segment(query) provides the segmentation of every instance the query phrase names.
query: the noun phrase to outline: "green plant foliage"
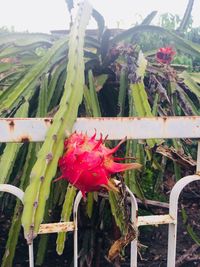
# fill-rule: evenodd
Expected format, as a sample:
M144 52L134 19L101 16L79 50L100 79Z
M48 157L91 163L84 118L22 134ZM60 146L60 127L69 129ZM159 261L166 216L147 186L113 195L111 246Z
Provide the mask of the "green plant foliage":
M200 32L198 28L191 28L191 12L194 0L189 0L183 19L174 14L164 14L160 20L160 26L150 25L156 14L156 10L150 13L141 24L113 35L112 31L105 28L105 22L103 17L98 11L93 9L86 1L80 5L78 15L72 26L72 18L71 13L74 2L66 0L71 18L71 34L65 37L42 34L12 33L5 29L0 30L0 117L53 117L53 123L48 132L46 140L43 144L30 144L26 147L19 144L7 144L1 147L0 167L1 171L0 182L13 182L15 169L16 164L22 152L24 156L19 184L20 188L26 189L25 198L25 205L22 222L24 226L26 237L30 243L36 235L44 216L45 223L51 221L48 210L53 214L57 208L62 206L61 221L69 221L71 217L73 202L76 195L76 189L70 185L66 188L62 182L51 185L52 179L55 175L57 170L57 162L63 151L63 141L71 132L74 122L78 116L96 117L105 116L126 117L136 116L140 117L200 115L200 80L199 76L200 54ZM128 157L135 157L137 162L143 165L142 171L131 170L124 173L125 182L134 194L144 201L147 197L162 201L165 197L164 188L171 173L175 173L175 180L179 180L184 172L191 173L193 169L183 167L166 156L158 154L157 149L164 140L129 140L119 153L124 153ZM17 202L15 209L4 256L2 262L3 267L12 266L21 223L21 204ZM118 208L121 200L117 194L110 192L109 199L112 213L123 235L126 229L123 210ZM188 145L185 140L167 140L163 146L172 147L184 157L195 155L196 149L195 144ZM168 65L158 63L155 56L157 49L169 45L176 49L176 55L172 63ZM89 247L95 245L95 239L89 240L90 235L87 231L83 245L84 249L80 252L80 262L84 263L86 258L92 260L96 252ZM87 205L85 210L87 219L94 220L94 213L101 213L94 202L95 195L91 193L88 197ZM85 30L87 22L91 14L95 19L99 28L95 36L85 36ZM40 239L37 263L42 267L49 238L45 236ZM59 233L57 239L57 251L59 255L63 253L66 239L66 233ZM192 238L198 243L198 239L191 225L187 225L187 229ZM104 232L104 225L103 218L98 218L101 222L101 226ZM90 256L84 255L90 251L94 251ZM186 222L187 218L183 210L183 216ZM107 224L112 224L107 217ZM95 225L95 232L99 226ZM127 159L127 163L133 160ZM95 236L93 231L91 236Z
M15 162L16 159L21 146L22 146L22 144L10 143L11 144L7 144L0 159L0 168L1 170L0 183L7 183L9 180L10 175L14 166ZM16 113L15 117L27 117L28 113L29 103L26 101L25 103L21 105L21 106Z
M181 76L179 77L184 79L184 83L185 83L187 87L188 85L189 90L195 94L199 99L200 97L200 87L197 83L193 81L188 73L184 71L185 72L183 72L179 75Z
M50 49L38 63L32 67L22 79L21 78L15 86L13 91L13 85L0 95L1 106L0 109L0 115L1 115L9 110L16 101L25 91L32 84L41 77L41 75L45 73L49 67L49 63L56 62L58 59L62 50L62 48L65 48L66 44L66 39L61 39L56 42L54 46Z
M69 185L68 184L68 188L66 194L65 200L63 206L61 217L61 221L69 221L71 216L73 204L74 199L76 195L76 190L73 186ZM63 253L65 241L66 239L66 234L64 231L63 233L59 233L57 239L56 244L57 242L57 252L60 256Z
M91 70L89 70L88 74L89 84L90 100L92 113L94 117L99 117L101 116L101 112L97 96L96 90L95 88L93 75Z
M19 234L21 227L21 217L23 208L21 202L18 200L16 204L9 233L5 251L2 261L1 267L13 266L13 260L15 252ZM31 143L29 147L27 152L26 161L23 169L23 173L20 180L20 188L24 191L29 182L29 177L31 170L36 158L36 144Z
M190 22L191 18L191 14L194 2L194 0L189 0L187 7L185 11L185 13L183 19L181 21L180 25L177 30L179 32L185 32L183 31L187 30L187 28Z
M142 22L141 25L149 25L152 21L156 15L157 13L157 11L153 11L148 15L147 16Z
M117 43L121 41L122 41L130 36L133 36L134 34L146 32L156 33L162 36L163 35L164 35L170 39L168 40L171 40L177 49L179 49L183 52L195 57L200 58L200 45L192 43L192 42L177 35L171 31L165 29L161 27L150 25L139 25L141 26L136 26L125 31L124 31L116 36L112 39L112 43Z
M126 225L126 221L124 219L123 209L119 209L119 205L120 199L119 201L119 196L118 194L111 191L110 193L109 191L109 202L111 207L111 211L115 219L115 221L120 230L121 230L122 234L125 234L126 229L127 229Z
M200 239L195 232L192 226L188 221L188 217L186 211L184 207L182 207L181 212L183 221L187 229L187 230L191 237L193 239L196 244L200 245Z
M170 13L165 13L161 15L160 20L160 25L162 28L172 31L170 30L175 30L181 21L180 17L178 15L174 15Z

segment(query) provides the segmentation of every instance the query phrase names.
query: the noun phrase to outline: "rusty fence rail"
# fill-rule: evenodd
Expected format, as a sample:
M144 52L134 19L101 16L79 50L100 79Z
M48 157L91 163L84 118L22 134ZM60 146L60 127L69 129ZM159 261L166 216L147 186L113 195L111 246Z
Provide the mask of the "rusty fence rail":
M88 135L93 135L95 128L98 134L102 133L104 136L109 135L109 140L122 140L125 136L129 139L149 139L156 138L160 139L181 138L200 138L200 116L191 116L183 117L178 117L140 117L118 118L114 117L110 118L78 118L72 130L80 132L87 132ZM10 118L4 119L0 118L0 142L40 142L44 141L46 133L53 121L51 118Z
M200 139L200 116L189 116L187 117L162 117L140 118L136 117L126 118L79 118L75 124L73 130L79 132L87 132L88 135L93 135L94 131L97 130L97 137L101 132L105 137L108 133L108 140L118 140L127 136L128 139L149 139L156 138L160 139L183 138L191 138ZM167 267L175 267L176 251L177 227L178 200L181 192L185 186L194 181L200 181L200 141L198 142L197 161L196 174L184 177L177 182L170 193L169 208L169 213L164 215L137 216L138 207L136 198L128 188L126 188L131 200L131 220L137 228L141 226L167 224L169 225L168 238L168 246ZM9 118L5 119L0 119L0 142L40 142L44 141L48 129L52 122L52 118ZM77 216L79 204L82 198L80 191L76 197L73 209L73 222L41 224L39 234L45 234L49 233L74 231L74 267L78 267L78 225ZM7 192L13 194L23 202L23 191L13 186L4 184L0 186L0 191ZM137 267L137 240L131 241L131 250L130 267ZM29 245L29 266L34 267L33 249L33 245Z

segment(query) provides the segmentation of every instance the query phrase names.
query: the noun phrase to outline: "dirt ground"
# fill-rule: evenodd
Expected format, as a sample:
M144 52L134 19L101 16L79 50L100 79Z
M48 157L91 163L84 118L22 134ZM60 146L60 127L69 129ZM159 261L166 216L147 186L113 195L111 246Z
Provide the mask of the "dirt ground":
M200 267L200 247L192 240L191 236L187 233L187 228L191 228L194 232L198 239L200 236L200 195L199 186L197 183L192 186L186 188L182 194L180 198L179 211L178 223L177 244L177 249L176 266L187 267L197 266ZM167 251L168 225L163 225L158 227L154 227L150 229L143 230L141 234L140 239L141 243L148 247L141 251L141 258L138 265L140 267L165 267L167 258ZM181 210L183 207L186 212L188 218L184 224Z
M200 248L192 239L187 231L187 227L191 228L197 237L200 237L200 186L193 185L193 187L187 188L181 196L180 200L177 245L177 267L191 267L195 266L200 267ZM138 267L165 267L167 258L167 243L168 225L163 225L158 227L144 227L140 229L140 234L139 238L140 242L144 246L140 251L140 255L138 255ZM45 264L41 265L44 267L58 267L65 266L69 267L73 266L65 259L73 257L73 234L69 235L69 240L62 256L58 256L55 252L56 235L52 234L49 241L50 245L45 259ZM24 267L28 266L28 251L25 240L24 241L22 230L21 232L20 239L17 246L17 250L15 260L13 267ZM0 258L2 257L10 224L9 211L0 215ZM119 263L112 264L107 262L105 259L105 251L101 250L101 254L100 265L96 266L94 262L91 266L98 267L120 267L126 267L130 266L129 260L128 256ZM181 212L183 206L188 217L185 223L183 223ZM168 211L165 209L156 209L153 211L157 214L163 214ZM84 265L83 267L90 266L88 265ZM128 248L127 248L127 255L129 250Z

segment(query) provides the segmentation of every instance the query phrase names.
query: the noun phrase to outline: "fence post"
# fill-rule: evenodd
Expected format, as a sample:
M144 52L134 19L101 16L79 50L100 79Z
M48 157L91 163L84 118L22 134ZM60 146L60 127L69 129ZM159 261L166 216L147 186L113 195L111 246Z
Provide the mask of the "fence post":
M168 252L167 263L167 267L175 267L176 255L176 251L177 231L177 226L178 206L178 202L179 196L184 187L190 183L196 181L200 180L200 141L198 142L197 155L197 160L196 175L193 175L187 176L179 180L175 185L172 190L170 194L170 200L169 205L170 203L169 210L169 215L174 219L174 223L170 223L169 225L168 240Z
M4 192L9 193L15 196L22 201L23 204L23 200L24 192L20 189L12 185L6 184L0 184L0 192ZM29 246L29 267L34 267L34 260L33 247L33 243L27 246Z
M75 229L74 230L74 267L78 267L78 219L77 217L78 213L78 209L80 202L82 198L82 195L81 191L79 191L75 199L73 211L73 217Z
M200 176L198 175L189 175L191 176L186 176L178 181L173 188L170 194L169 209L169 215L173 218L174 222L169 224L168 241L168 252L167 263L167 267L175 267L176 254L176 250L177 230L177 226L178 206L178 202L179 196L184 187L190 183L196 181L200 180Z
M134 195L128 187L126 185L126 190L128 193L130 197L131 205L131 221L133 224L133 228L134 226L137 233L138 231L137 223L138 213L138 206L137 201ZM137 245L138 241L137 236L131 243L130 263L130 266L133 267L137 267Z
M78 267L78 218L77 220L78 209L80 202L82 198L82 193L79 191L75 199L73 211L73 217L75 229L74 230L74 267ZM130 197L131 203L131 221L136 229L136 232L138 232L137 225L137 220L138 206L137 201L135 197L128 187L126 185L126 190L128 193ZM131 242L130 265L130 267L137 267L137 238Z

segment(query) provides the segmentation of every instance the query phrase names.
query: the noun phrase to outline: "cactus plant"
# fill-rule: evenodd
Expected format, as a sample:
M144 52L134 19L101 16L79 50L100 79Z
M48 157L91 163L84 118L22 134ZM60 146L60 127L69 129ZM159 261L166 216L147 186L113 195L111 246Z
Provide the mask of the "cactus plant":
M89 20L92 9L90 5L87 1L80 4L78 14L72 27L69 39L69 50L68 54L67 77L64 92L61 100L59 109L54 117L53 123L48 131L45 141L40 151L39 151L37 160L31 172L31 181L25 192L24 201L24 209L22 217L22 224L24 228L25 236L28 243L31 243L33 238L36 236L40 225L43 219L46 200L48 198L52 179L56 173L58 160L62 153L64 144L64 138L69 135L76 119L79 105L82 101L84 82L84 69L83 50L85 29Z

